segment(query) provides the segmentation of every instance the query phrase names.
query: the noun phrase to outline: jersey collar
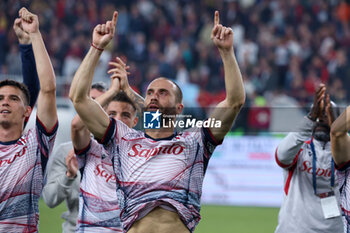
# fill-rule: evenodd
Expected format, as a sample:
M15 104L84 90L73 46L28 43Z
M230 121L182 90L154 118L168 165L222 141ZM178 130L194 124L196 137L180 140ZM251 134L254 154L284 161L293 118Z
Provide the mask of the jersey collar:
M147 138L151 139L155 141L168 140L172 140L175 136L176 138L177 133L175 130L174 133L170 136L163 138L153 138L145 133L144 133L146 138Z
M19 139L18 137L18 139L10 141L4 142L0 141L0 145L11 145L16 143Z

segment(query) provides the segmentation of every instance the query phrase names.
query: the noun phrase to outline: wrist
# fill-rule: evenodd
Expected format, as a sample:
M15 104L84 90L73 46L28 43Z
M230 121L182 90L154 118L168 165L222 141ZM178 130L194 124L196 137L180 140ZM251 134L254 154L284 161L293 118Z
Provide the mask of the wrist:
M22 45L30 45L31 43L30 39L19 39L19 44Z
M97 50L103 52L104 50L105 49L101 48L93 43L91 43L91 47L92 47Z
M29 33L30 40L33 41L36 39L41 37L41 35L40 31L37 31Z
M316 121L317 117L313 114L311 112L307 115L307 119L308 118L312 121Z
M107 91L106 93L108 93L108 98L112 99L120 90L121 89L110 87Z
M231 59L235 58L235 57L234 53L233 48L231 49L227 49L229 50L223 49L219 49L220 56L221 56L223 60Z
M75 173L71 173L68 169L66 172L66 176L69 178L73 179L76 178L77 174L78 173L73 174Z
M124 86L126 87L121 91L123 91L127 94L129 94L133 93L133 90L129 84L128 84Z

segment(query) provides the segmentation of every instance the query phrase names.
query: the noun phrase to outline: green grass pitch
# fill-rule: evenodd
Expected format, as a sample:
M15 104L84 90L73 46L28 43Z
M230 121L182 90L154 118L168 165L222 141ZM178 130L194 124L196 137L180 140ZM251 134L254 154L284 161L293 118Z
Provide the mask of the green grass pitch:
M197 233L250 233L254 232L265 233L269 233L274 232L277 222L278 208L247 207L225 206L219 206L203 205L201 211L202 219L194 232ZM66 210L65 203L53 209L46 206L42 200L40 200L40 219L39 232L44 233L62 233L61 225L63 221L60 216Z

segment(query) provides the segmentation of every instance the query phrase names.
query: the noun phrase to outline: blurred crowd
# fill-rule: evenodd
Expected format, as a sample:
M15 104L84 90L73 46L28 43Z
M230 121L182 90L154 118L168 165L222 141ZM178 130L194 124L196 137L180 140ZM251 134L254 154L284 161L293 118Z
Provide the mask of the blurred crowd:
M0 74L21 74L17 40L12 29L12 25L20 7L25 6L39 15L41 30L57 76L66 82L66 88L60 89L60 95L66 95L71 80L76 70L90 46L92 29L97 24L109 19L116 8L119 13L116 38L103 53L95 75L95 81L110 81L107 74L108 62L119 56L126 60L130 68L130 84L142 94L150 80L163 75L174 80L183 88L185 105L193 107L206 107L216 104L225 97L224 86L224 74L220 57L210 38L213 21L214 10L220 10L220 23L233 28L235 53L243 75L247 96L247 106L268 107L277 102L282 106L290 104L305 106L312 102L315 90L321 82L326 84L332 100L340 104L346 104L350 99L350 78L349 54L350 34L350 2L341 0L193 0L31 0L1 0L0 7Z

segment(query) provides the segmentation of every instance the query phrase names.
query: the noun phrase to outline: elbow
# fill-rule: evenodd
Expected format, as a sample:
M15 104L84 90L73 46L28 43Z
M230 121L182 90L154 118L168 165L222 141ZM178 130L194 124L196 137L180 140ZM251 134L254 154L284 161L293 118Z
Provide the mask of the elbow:
M72 101L73 105L75 108L79 107L79 103L80 104L85 100L84 98L79 96L75 94L70 92L69 95L70 100Z
M72 135L74 134L83 128L85 126L82 123L81 118L80 120L79 116L75 116L77 117L74 117L71 123L71 131Z
M69 98L72 102L73 104L77 102L78 98L78 96L74 88L73 89L73 85L72 85L69 92Z
M239 109L239 110L244 106L246 98L245 99L245 94L242 94L244 95L239 98L236 98L232 100L231 101L227 99L227 102L230 107L234 109Z
M244 105L246 100L245 95L238 101L237 100L237 104L236 105L241 109Z
M78 123L75 118L74 118L71 123L71 131L77 131L78 129Z
M54 208L58 205L56 203L49 201L51 200L45 200L44 198L44 201L49 208Z
M343 130L340 130L335 127L332 124L330 132L331 137L336 139L337 138L343 137L347 135L347 132Z
M72 101L73 105L76 101L76 96L75 96L73 91L71 89L69 93L69 99Z
M78 104L85 104L85 102L83 101L85 101L90 98L90 97L84 94L82 95L79 93L73 92L72 89L69 93L69 97L72 102L75 108L76 107L80 105Z
M53 85L47 86L44 88L40 88L40 92L46 95L56 95L56 84L51 84Z
M57 199L53 196L55 195L46 194L45 190L43 190L42 196L45 203L49 208L53 208L57 206L60 203L57 203Z

